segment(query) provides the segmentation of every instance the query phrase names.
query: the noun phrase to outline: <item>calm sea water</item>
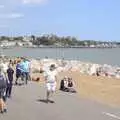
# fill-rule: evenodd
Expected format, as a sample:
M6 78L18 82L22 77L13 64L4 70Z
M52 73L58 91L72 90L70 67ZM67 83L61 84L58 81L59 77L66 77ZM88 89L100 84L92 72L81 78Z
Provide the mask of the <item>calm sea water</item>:
M61 58L65 57L63 58L67 59L71 60L69 59L79 60L87 62L92 62L102 64L108 64L120 66L120 48L104 49L95 49L97 48L90 49L86 48L88 49L81 48L83 49L79 48L80 49L76 48L15 48L11 49L4 49L2 50L5 55L12 56L26 56L36 58L45 58L46 56L50 58Z

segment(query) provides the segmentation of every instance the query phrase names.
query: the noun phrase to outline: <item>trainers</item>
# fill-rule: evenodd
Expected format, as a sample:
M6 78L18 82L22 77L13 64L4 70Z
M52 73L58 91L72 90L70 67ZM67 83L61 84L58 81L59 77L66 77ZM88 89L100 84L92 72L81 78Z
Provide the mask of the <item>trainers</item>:
M11 97L11 95L6 96L10 99Z
M55 103L55 101L51 100L48 101L51 103Z
M6 107L4 110L5 114L7 111Z
M1 110L0 113L3 114L4 112L5 111Z
M48 103L49 101L47 98L45 102Z
M15 85L18 85L17 81L16 83L15 81Z

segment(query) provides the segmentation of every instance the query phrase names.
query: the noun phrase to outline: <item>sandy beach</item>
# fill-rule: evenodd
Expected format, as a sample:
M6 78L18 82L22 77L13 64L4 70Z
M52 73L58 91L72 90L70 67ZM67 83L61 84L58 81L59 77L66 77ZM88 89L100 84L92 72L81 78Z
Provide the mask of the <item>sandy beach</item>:
M60 80L64 78L63 77L67 75L67 76L72 77L75 82L76 86L76 89L78 93L79 97L81 97L93 100L94 101L100 102L100 103L108 105L115 107L120 107L120 98L119 94L120 88L120 80L113 78L104 77L100 76L99 77L97 76L93 76L80 74L80 73L76 71L75 72L65 71L67 72L62 72L58 73L57 77L58 79L58 83L57 90L59 90ZM42 74L40 75L39 73L35 73L31 76L35 77L33 78L40 77L40 81L39 82L40 84L44 84L44 78Z
M117 79L109 78L105 77L101 77L85 75L81 74L78 72L63 72L65 73L60 73L58 76L59 80L60 78L61 80L62 76L67 75L72 77L76 84L77 90L80 96L80 97L84 97L90 99L100 102L104 104L115 106L120 106L120 98L119 94L120 88L120 81Z

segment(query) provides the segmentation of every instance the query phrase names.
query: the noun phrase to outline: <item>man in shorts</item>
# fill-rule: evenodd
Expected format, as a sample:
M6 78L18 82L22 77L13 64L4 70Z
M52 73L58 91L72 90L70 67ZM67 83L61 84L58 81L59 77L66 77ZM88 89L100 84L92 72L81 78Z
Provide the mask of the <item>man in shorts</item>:
M17 60L16 71L16 79L15 84L18 85L18 80L21 76L22 75L22 71L21 60L19 60L18 62Z
M53 64L52 64L49 69L50 70L45 71L45 78L47 90L47 95L46 102L49 103L47 102L54 103L54 101L49 99L51 98L49 97L52 97L54 92L55 92L56 88L56 79L57 81L56 75L57 73L55 69L56 69L55 65Z
M27 85L28 81L30 78L30 64L29 60L28 60L25 58L23 58L23 60L21 64L22 66L22 78L26 85Z

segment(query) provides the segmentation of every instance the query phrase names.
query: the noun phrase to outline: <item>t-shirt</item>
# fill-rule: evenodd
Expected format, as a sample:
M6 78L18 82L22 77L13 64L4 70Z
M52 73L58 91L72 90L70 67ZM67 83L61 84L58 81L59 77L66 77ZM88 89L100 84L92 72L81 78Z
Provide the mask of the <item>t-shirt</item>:
M24 61L26 62L21 62L22 72L31 72L29 70L30 66L30 62L28 61Z
M11 83L13 80L13 78L14 70L11 68L10 67L7 71L8 78Z
M46 79L47 82L52 83L56 81L56 78L55 77L57 73L56 70L52 71L48 70L50 71L46 71L44 75Z
M16 70L18 70L22 71L23 69L21 62L20 64L19 62L16 66Z
M64 82L64 87L68 88L66 87L68 87L68 83L65 79Z
M0 74L0 92L1 90L1 89L6 88L7 84L7 82L5 78L5 75L4 74Z
M25 73L26 72L30 72L30 62L29 61L25 61L24 64Z

